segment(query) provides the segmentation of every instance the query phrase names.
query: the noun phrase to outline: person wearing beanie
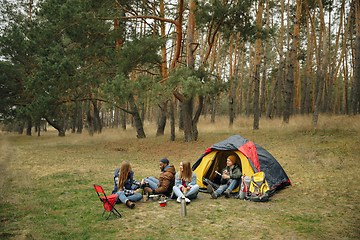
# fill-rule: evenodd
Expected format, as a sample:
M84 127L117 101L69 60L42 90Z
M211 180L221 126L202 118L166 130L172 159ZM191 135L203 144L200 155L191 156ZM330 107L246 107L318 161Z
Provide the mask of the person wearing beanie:
M225 197L228 198L231 196L231 192L237 187L238 187L242 173L241 168L236 162L237 160L237 156L233 155L231 155L227 157L227 163L226 161L227 166L222 170L222 175L219 188L215 191L214 190L211 185L207 185L207 190L211 195L212 198L215 199L219 197L220 195L224 193Z
M173 186L174 186L175 178L176 171L174 166L170 166L169 160L166 158L164 158L160 160L160 169L162 172L158 178L153 177L149 177L144 179L146 183L149 183L149 187L145 187L144 190L149 193L152 194L163 195L163 194L169 197L171 195Z

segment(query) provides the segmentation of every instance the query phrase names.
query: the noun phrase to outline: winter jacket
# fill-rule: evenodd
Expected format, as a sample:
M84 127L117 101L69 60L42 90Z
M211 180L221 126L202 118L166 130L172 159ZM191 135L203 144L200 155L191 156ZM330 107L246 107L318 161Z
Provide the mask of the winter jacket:
M230 179L229 179L225 179L221 178L220 184L223 185L228 184L229 182L229 180L232 179L240 179L242 175L242 172L240 167L236 162L232 170L230 175ZM223 168L222 172L223 174L226 169L228 173L230 173L230 167L226 166L227 167Z
M153 191L157 194L162 193L169 196L171 194L173 186L174 186L175 178L176 171L174 166L168 166L160 175L158 179L159 181L158 188Z

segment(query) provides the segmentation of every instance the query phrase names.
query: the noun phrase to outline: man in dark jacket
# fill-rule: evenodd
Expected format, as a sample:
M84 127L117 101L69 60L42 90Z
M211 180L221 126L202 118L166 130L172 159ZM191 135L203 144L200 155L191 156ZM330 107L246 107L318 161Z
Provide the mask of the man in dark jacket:
M222 177L220 183L221 185L215 192L210 184L207 187L208 192L210 193L212 198L215 199L219 197L223 192L226 198L228 198L231 196L231 192L237 187L238 187L242 173L241 168L236 162L237 158L235 155L231 155L227 157L227 165L222 171Z
M152 177L144 178L145 182L149 183L149 187L145 187L144 190L149 193L152 194L162 195L163 194L167 196L171 195L175 180L175 176L176 172L174 166L169 166L169 160L165 158L160 160L160 169L162 172L159 177L159 178Z

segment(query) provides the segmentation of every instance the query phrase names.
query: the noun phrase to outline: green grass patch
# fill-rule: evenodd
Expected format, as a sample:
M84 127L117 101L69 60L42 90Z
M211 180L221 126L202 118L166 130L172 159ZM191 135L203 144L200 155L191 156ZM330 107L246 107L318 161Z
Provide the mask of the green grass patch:
M103 134L95 134L91 137L86 134L71 134L67 132L65 137L59 138L56 131L50 129L39 137L0 133L1 150L0 155L0 239L217 239L222 238L267 239L357 239L360 235L359 182L360 128L359 117L321 117L316 131L311 128L311 116L291 118L289 125L284 125L281 120L275 119L269 120L261 119L259 131L253 131L251 118L238 118L230 130L226 119L218 119L214 125L203 119L199 122L199 141L191 143L184 142L183 133L177 132L176 140L171 142L168 128L163 137L155 137L156 129L154 124L145 125L147 139L136 139L134 130L104 129ZM168 157L177 170L180 162L185 159L194 163L203 152L213 144L225 139L234 134L239 134L264 147L278 160L290 178L293 185L277 193L266 203L257 203L221 197L215 200L210 198L209 194L201 193L205 199L194 200L187 208L187 216L182 218L180 205L175 201L168 202L166 208L161 208L157 202L137 203L135 209L129 209L122 204L116 206L123 218L110 217L109 221L101 218L103 209L93 187L95 183L102 185L108 195L113 190L113 174L123 160L131 161L136 179L160 175L158 163L161 158Z

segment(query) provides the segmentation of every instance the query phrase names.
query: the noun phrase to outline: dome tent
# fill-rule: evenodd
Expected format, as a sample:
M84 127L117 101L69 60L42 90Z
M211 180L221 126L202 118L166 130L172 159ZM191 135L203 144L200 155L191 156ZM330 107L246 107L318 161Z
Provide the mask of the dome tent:
M206 187L203 181L203 178L208 179L215 183L220 182L220 176L217 175L215 171L221 172L221 171L226 165L226 160L228 156L235 155L238 157L237 162L242 168L242 174L251 177L254 173L261 172L265 172L265 179L270 190L269 195L272 195L275 191L291 184L290 180L282 167L270 153L262 147L255 143L238 135L233 135L227 139L213 145L204 152L191 168L197 174L197 184L203 189ZM234 191L238 191L237 187Z

